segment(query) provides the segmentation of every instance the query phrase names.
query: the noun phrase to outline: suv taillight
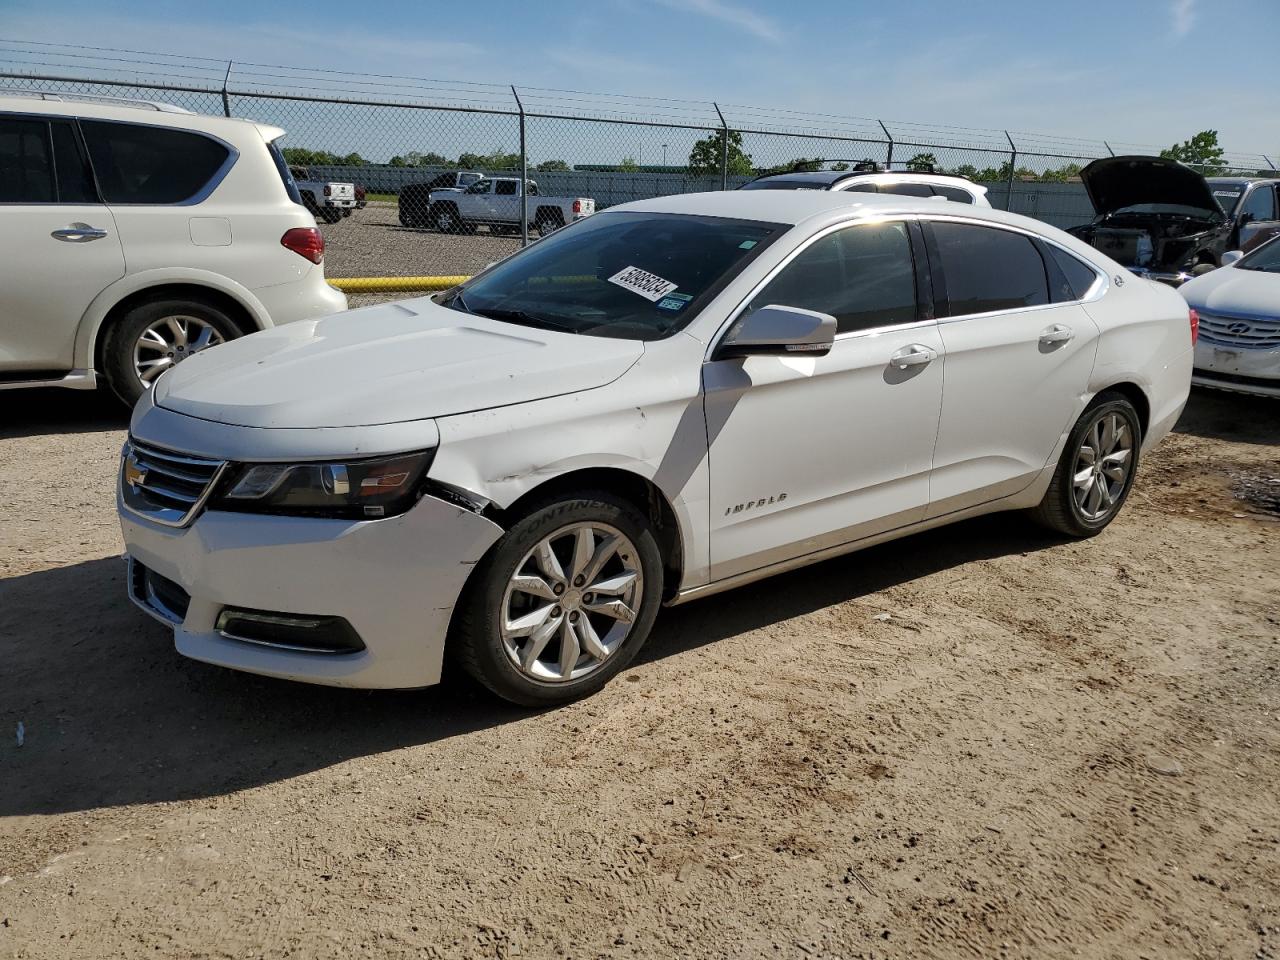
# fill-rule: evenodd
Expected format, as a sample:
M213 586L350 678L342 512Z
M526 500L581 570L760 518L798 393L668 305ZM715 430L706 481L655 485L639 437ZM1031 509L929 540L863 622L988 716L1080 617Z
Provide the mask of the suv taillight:
M579 199L574 199L572 206L572 212L575 214L580 214L582 211L582 201Z
M323 236L316 227L300 227L291 229L285 232L280 241L283 246L316 264L320 264L323 259L325 244Z
M1198 339L1198 330L1200 321L1198 313L1195 309L1189 309L1189 320L1191 336L1191 340L1193 347Z
M331 196L332 189L330 184L326 183L323 188L323 193L325 197Z

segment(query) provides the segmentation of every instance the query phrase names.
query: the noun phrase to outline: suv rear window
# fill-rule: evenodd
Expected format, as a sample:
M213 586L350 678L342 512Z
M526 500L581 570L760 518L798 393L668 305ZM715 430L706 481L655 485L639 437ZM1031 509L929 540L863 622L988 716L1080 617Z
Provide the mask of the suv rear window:
M128 123L83 120L81 124L104 200L110 204L174 204L190 201L202 192L231 156L228 147L206 136L182 130Z
M974 204L974 197L969 192L959 188L933 184L932 188L935 195L941 196L951 201L970 204Z

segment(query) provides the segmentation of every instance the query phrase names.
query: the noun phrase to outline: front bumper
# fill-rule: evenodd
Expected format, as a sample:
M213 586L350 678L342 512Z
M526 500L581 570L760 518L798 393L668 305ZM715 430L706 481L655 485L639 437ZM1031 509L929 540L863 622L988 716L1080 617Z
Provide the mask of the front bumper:
M363 688L410 688L432 685L440 679L446 635L454 607L473 567L503 532L496 524L462 507L427 495L402 516L373 521L350 521L205 511L187 528L163 527L129 512L118 493L117 505L128 556L188 594L186 608L161 594L156 604L130 580L131 597L152 615L173 625L177 652L194 659L247 672L314 683ZM342 617L354 628L365 648L355 653L322 653L280 649L228 638L215 627L224 606L310 616Z
M1203 338L1196 344L1192 384L1247 394L1280 397L1280 348L1262 349L1236 348L1216 343L1209 343Z

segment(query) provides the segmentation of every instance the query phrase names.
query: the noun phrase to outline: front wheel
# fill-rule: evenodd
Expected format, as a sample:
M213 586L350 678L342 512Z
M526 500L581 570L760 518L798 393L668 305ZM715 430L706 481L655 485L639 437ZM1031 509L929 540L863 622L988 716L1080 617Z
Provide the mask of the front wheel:
M229 316L212 305L198 301L156 300L141 304L130 310L109 329L104 343L103 372L109 386L121 401L131 407L163 372L198 352L241 335L242 331Z
M1136 471L1141 441L1141 426L1135 409L1128 399L1117 393L1103 393L1083 413L1072 430L1052 481L1042 501L1033 511L1034 518L1047 527L1072 537L1085 538L1098 534L1117 516L1131 488Z
M585 493L541 507L512 526L477 569L460 603L450 649L467 672L503 699L526 706L548 706L567 702L595 692L633 659L645 641L661 603L663 566L659 549L647 520L631 505L608 494Z

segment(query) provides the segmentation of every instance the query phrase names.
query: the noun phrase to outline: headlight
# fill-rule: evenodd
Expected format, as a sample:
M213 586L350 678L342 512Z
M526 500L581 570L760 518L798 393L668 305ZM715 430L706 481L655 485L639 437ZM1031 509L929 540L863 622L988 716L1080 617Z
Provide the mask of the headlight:
M392 457L350 461L283 464L245 464L235 468L211 507L224 510L364 519L392 516L408 510L421 496L423 478L436 451L429 450Z

